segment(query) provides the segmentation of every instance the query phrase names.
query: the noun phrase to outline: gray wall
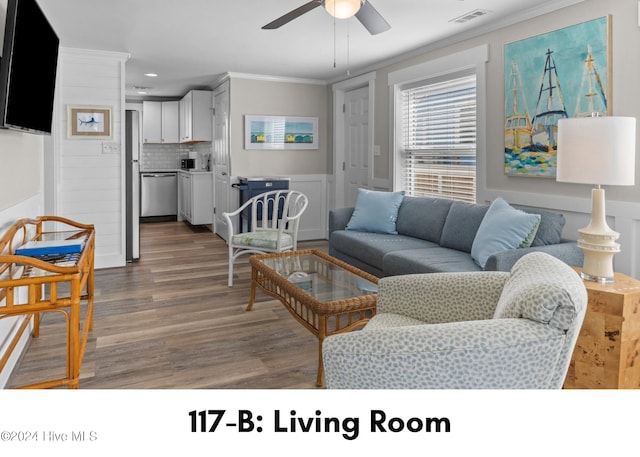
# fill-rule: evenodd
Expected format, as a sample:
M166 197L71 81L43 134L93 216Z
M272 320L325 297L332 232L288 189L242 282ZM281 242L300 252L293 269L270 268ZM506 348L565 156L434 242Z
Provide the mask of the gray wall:
M391 132L389 116L390 110L389 90L386 77L391 72L483 44L489 44L489 61L487 65L487 164L486 168L487 188L496 191L512 191L543 194L552 198L557 195L582 197L588 193L590 186L585 186L556 183L554 179L513 177L505 176L503 169L503 133L504 111L503 70L503 48L504 44L611 14L613 76L612 80L613 114L640 118L640 86L637 79L640 74L640 56L637 51L640 44L640 28L638 24L638 3L630 0L586 0L581 3L465 41L429 51L406 60L377 70L376 93L375 144L381 145L381 156L375 157L374 172L375 178L392 179L389 156ZM607 188L607 200L635 202L640 201L640 179L637 170L640 166L640 161L636 160L636 186Z
M327 170L328 156L331 150L327 135L328 121L327 93L329 89L326 85L301 82L271 81L232 77L230 86L231 102L230 117L230 137L231 171L234 176L263 176L302 174L325 174ZM319 150L244 150L244 115L283 115L319 118Z
M0 130L0 183L2 183L2 191L0 191L0 212L5 209L18 204L28 198L37 195L41 190L42 158L43 140L41 136L6 130Z

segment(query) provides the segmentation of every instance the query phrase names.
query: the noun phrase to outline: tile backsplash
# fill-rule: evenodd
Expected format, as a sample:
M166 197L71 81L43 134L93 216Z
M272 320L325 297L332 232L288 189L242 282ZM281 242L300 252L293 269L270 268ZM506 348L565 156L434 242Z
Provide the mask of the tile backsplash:
M200 155L200 162L204 168L207 166L207 160L211 155L212 142L205 142L194 144L143 144L141 149L140 166L141 171L176 170L180 168L180 160L189 157L189 153L193 151Z

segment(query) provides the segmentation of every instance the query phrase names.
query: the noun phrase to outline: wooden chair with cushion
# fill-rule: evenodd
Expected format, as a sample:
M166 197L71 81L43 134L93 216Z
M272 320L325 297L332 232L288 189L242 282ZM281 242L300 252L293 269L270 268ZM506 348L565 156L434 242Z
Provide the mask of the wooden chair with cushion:
M302 192L291 190L276 190L263 193L250 199L233 212L222 213L228 225L228 237L229 261L228 284L230 288L233 284L233 266L236 259L243 254L261 254L273 252L283 252L297 249L298 230L300 219L308 204L308 199ZM242 219L248 220L248 231L242 232ZM239 222L234 225L234 218Z

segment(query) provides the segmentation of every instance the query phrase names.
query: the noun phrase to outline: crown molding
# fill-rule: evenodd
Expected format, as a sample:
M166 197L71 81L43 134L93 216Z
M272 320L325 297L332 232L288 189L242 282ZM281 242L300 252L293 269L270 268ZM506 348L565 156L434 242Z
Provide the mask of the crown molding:
M371 65L355 70L355 74L360 74L378 70L390 66L454 45L501 29L522 22L568 7L584 2L586 0L550 0L547 3L530 8L509 16L499 21L475 28L414 49L398 55L376 62ZM347 78L341 76L328 81L329 84L334 84L349 78Z
M119 60L122 62L126 61L131 57L130 53L123 52L107 51L78 48L62 47L58 48L61 55L71 56L85 58L97 58L113 60Z
M234 72L227 72L216 79L213 83L213 87L215 87L230 79L244 79L258 81L263 81L284 83L305 84L327 86L327 81L323 80L278 76L242 73Z

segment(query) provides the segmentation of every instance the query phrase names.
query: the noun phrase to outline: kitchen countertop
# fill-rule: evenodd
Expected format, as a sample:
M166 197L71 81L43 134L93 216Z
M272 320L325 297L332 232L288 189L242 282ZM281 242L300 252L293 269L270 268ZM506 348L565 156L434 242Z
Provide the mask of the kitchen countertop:
M181 171L178 169L143 169L145 170L140 170L140 173L168 173Z
M179 170L179 172L191 174L212 174L212 171L202 170Z
M169 173L176 172L193 173L197 174L204 173L212 173L212 171L202 170L194 170L172 169L150 169L148 170L141 170L140 173Z

